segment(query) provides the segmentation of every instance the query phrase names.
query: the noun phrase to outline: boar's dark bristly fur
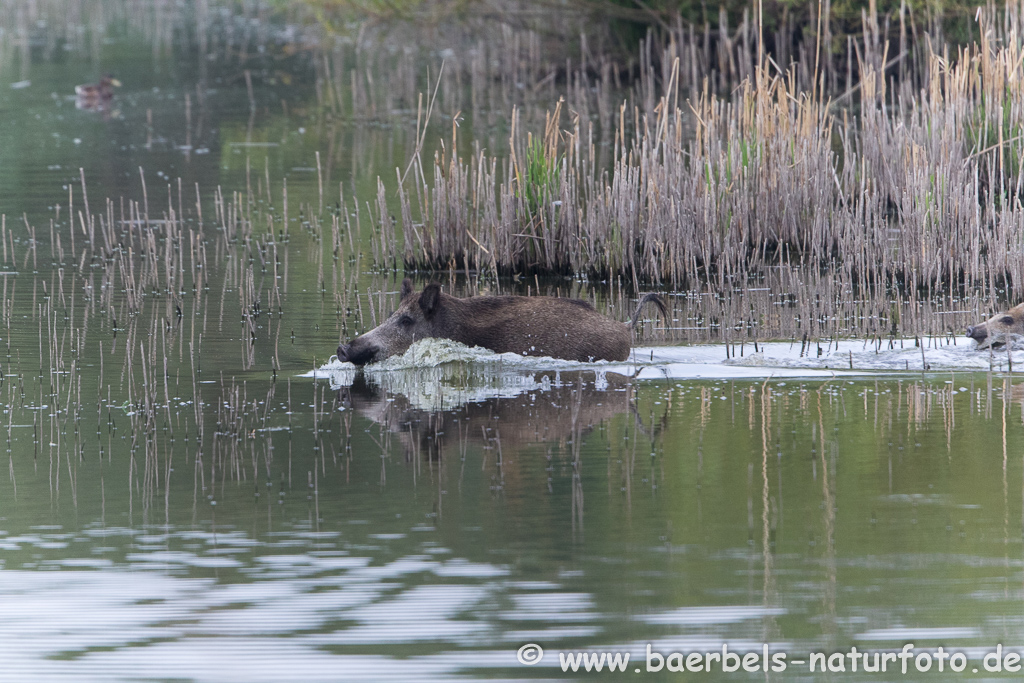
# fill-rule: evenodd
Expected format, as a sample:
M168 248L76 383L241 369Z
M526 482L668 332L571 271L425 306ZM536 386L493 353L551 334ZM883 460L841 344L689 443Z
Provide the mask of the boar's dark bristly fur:
M975 340L979 349L1005 344L1008 337L1015 335L1024 336L1024 304L1019 304L1006 312L998 314L986 321L973 326L969 326L966 331L967 336Z
M451 339L469 346L480 346L498 353L508 352L531 356L545 356L585 362L597 360L622 361L629 356L632 330L639 318L640 310L646 303L654 303L665 316L665 305L656 294L647 294L642 298L630 323L620 323L601 315L586 301L553 297L478 296L462 299L443 294L438 283L430 283L420 292L415 294L411 281L407 279L402 284L400 304L395 312L376 328L338 348L338 359L360 365L376 362L404 352L416 340L431 337Z

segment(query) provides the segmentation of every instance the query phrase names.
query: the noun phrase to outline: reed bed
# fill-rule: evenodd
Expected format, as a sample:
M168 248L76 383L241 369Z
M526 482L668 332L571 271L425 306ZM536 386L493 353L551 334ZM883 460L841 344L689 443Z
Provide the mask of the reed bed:
M140 170L141 198L98 201L88 193L84 171L52 214L48 252L26 217L16 236L5 215L0 220L0 328L6 349L0 360L0 393L6 412L10 476L15 481L17 426L32 425L30 452L49 478L54 501L65 487L77 505L77 470L93 456L109 463L114 453L128 468L115 474L127 478L129 492L147 518L168 501L175 470L191 466L195 473L195 498L214 500L227 481L267 484L283 471L272 464L276 431L290 439L293 388L278 389L282 348L302 316L286 319L291 236L287 211L276 209L262 178L244 191L229 193L217 189L206 208L199 199L208 195L177 182L164 184L157 190ZM361 259L354 256L346 272L347 254L331 255L324 243L328 227L316 219L302 222L301 248L322 286L323 318L347 319L345 311L358 310L353 293ZM298 400L313 409L313 434L318 443L339 426L331 392L304 381ZM293 200L291 212L313 217L317 206ZM316 456L336 459L341 448L319 445ZM274 192L282 207L289 205L286 185ZM337 221L333 241L348 240ZM321 363L334 348L325 343ZM248 381L256 379L259 390L250 390Z
M54 240L49 251L31 238L13 238L5 220L0 220L1 269L12 269L0 279L0 324L6 344L0 392L6 411L10 480L17 491L17 473L30 465L13 454L27 452L21 425L31 425L33 466L48 476L53 501L79 498L78 471L95 459L126 487L145 524L166 517L189 485L194 506L215 505L229 487L252 486L257 497L278 488L278 500L302 485L315 516L319 486L346 471L354 456L352 410L338 411L338 398L325 385L279 376L280 352L314 300L320 307L315 320L334 325L333 336L350 335L377 323L395 307L398 275L385 267L366 275L367 262L351 250L360 229L371 230L364 213L319 211L319 191L311 203L290 198L290 214L278 211L262 178L242 192L215 192L211 207L189 199L197 193L172 182L158 192L149 184L139 200L97 202L88 195L84 175L54 215L55 232L74 215L66 240ZM948 334L981 316L977 302L941 296L905 301L884 294L852 299L844 280L790 265L730 279L724 289L705 281L692 291L670 294L670 323L647 321L641 333L643 340L725 341L724 358L753 352L759 340L789 338L812 354L851 334L865 337L865 347L892 348L900 334ZM634 306L632 283L620 276L601 288L581 279L529 277L516 282L447 272L445 286L461 295L507 291L586 298L613 317L624 319ZM400 446L382 425L374 438L381 451L381 484L386 483L386 461ZM312 448L293 470L291 433L297 427L311 434ZM502 451L515 427L506 425L483 437L496 454L500 486ZM37 260L43 271L24 278L13 270ZM306 287L296 316L288 284ZM289 214L308 218L289 231ZM273 193L283 208L288 190ZM321 288L310 293L311 273ZM289 271L289 258L301 261Z
M680 86L683 63L676 58L661 97L643 107L619 106L610 170L601 164L595 124L558 103L541 131L525 133L514 111L505 154L458 156L457 128L429 167L415 156L412 172L399 189L402 242L389 245L409 269L569 274L604 280L623 274L629 281L680 289L702 280L719 284L776 265L795 265L828 270L862 290L969 290L1022 292L1020 267L1024 237L1020 177L1024 116L1020 106L1024 76L1019 24L990 10L981 14L980 42L951 55L929 54L920 91L892 85L875 63L886 64L886 48L873 45L869 32L860 48L860 80L854 89L857 111L837 109L819 89L803 90L799 63L784 71L763 61L729 98L718 97L707 81L696 97L685 98Z
M985 10L978 44L956 53L917 51L893 65L877 22L867 21L856 70L830 62L816 73L806 49L785 73L761 60L750 20L710 42L681 24L644 42L635 64L637 84L625 89L622 66L587 49L569 63L551 60L538 32L506 30L494 43L476 43L437 62L428 97L419 98L423 80L416 50L374 54L369 41L350 48L341 43L319 54L321 104L330 116L416 119L411 168L380 180L375 197L353 197L329 178L334 152L316 160L317 190L289 197L287 182L272 191L269 170L246 174L245 187L204 192L177 182L155 183L139 170L140 196L110 200L89 194L83 171L47 221L0 216L0 329L4 330L0 398L5 403L10 478L17 493L15 444L31 427L33 466L47 473L53 498L78 495L78 469L92 457L106 464L127 454L127 469L117 471L147 516L170 503L171 481L192 469L194 501L215 499L229 484L292 487L291 430L296 423L312 430L314 467L293 473L314 504L325 475L352 457L352 411L340 412L326 387L280 375L296 368L287 346L314 325L327 328L321 355L301 360L303 369L328 359L336 342L376 325L394 308L403 269L432 271L453 294L543 294L586 298L613 318L626 319L643 282L668 287L669 322L645 322L641 340L725 343L724 356L745 355L763 340L788 339L813 353L851 335L880 350L925 335L947 340L991 312L991 300L1020 293L1022 82L1019 20L1012 7L1001 15ZM242 21L196 38L244 63L244 47L269 38ZM169 50L183 19L156 10L121 19L144 22L158 50ZM444 116L445 142L429 166L422 151L431 109ZM461 107L490 131L467 146L458 127ZM824 95L847 73L858 75L838 97L845 111ZM495 156L488 138L508 118L503 151ZM392 451L392 433L381 428L376 438L384 456ZM21 7L59 13L63 5L44 2ZM499 432L484 436L502 463ZM91 3L75 2L70 16L86 15ZM18 14L19 26L30 32L35 16ZM75 42L70 49L87 54L93 42ZM907 69L904 81L890 79L896 67Z

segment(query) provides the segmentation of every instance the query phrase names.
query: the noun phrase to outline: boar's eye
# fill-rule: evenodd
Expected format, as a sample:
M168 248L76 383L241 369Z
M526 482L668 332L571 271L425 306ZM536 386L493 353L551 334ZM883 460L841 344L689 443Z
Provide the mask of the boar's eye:
M398 320L398 324L403 327L409 327L413 325L415 321L412 317L407 315L402 315Z
M1006 325L1013 325L1015 322L1013 317L1009 316L1004 316L1001 320L1002 323Z

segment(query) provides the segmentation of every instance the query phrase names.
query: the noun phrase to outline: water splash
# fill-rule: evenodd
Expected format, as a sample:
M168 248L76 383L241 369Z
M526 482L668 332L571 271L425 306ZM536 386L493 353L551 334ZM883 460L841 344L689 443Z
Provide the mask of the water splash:
M862 372L939 371L1005 371L1012 365L1017 368L1024 368L1024 346L1018 341L999 349L978 349L974 343L944 344L938 339L896 340L879 348L870 340L851 340L832 344L830 349L818 356L817 349L801 354L801 345L776 343L760 345L759 352L724 361L727 366L797 368Z
M940 338L890 340L879 346L878 341L857 339L810 345L793 342L760 343L754 352L749 344L742 347L724 344L634 348L630 361L583 363L546 357L530 357L507 353L501 355L480 347L470 347L445 339L427 339L414 343L404 354L361 368L369 383L412 397L422 406L440 407L497 397L510 397L545 386L545 372L593 371L595 384L603 384L610 373L641 380L666 379L714 379L776 377L826 377L836 375L890 374L897 372L1002 372L1014 368L1024 369L1024 341L1016 340L1009 347L980 349L973 343L947 344ZM333 388L352 386L361 369L335 359L303 376L328 379Z

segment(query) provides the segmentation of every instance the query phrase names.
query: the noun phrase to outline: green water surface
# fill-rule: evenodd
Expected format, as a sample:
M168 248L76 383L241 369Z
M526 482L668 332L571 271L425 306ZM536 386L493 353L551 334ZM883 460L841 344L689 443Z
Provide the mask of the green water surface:
M1024 649L1022 538L1024 531L1024 405L1013 374L877 372L851 377L641 380L589 367L567 370L460 367L407 371L391 385L360 374L340 389L307 373L330 358L339 340L371 326L392 304L403 272L374 268L371 223L343 230L335 251L330 226L313 221L307 207L338 202L375 203L378 176L393 178L414 146L415 117L404 113L375 120L322 113L315 53L287 48L286 23L233 5L190 3L167 15L129 3L70 3L66 22L32 15L31 2L6 9L4 61L0 66L0 211L5 215L0 325L0 680L354 681L656 679L823 680L808 668L812 653L893 652L912 642L918 655L939 648L964 654L968 677L1000 643L1008 653ZM785 671L669 672L689 654L727 651L761 655L765 646L789 664ZM559 656L583 651L631 654L627 673L563 671ZM74 86L114 72L123 84L102 112L75 107ZM955 674L919 671L855 674L841 655L827 676L844 680L942 680ZM256 225L249 234L228 235L217 215L217 199L235 194ZM88 214L114 217L115 246L88 232ZM616 299L602 283L566 283L601 301ZM125 219L130 202L149 204L149 222ZM424 402L422 387L450 389L443 405ZM527 643L547 653L532 665L516 658ZM133 305L127 282L154 273ZM255 20L273 29L239 38Z

